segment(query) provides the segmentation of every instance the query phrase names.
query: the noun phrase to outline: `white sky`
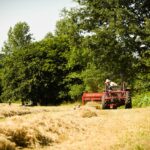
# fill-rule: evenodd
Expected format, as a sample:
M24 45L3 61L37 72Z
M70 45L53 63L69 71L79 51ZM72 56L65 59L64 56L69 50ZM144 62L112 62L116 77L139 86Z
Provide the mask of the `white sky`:
M27 23L30 27L30 33L32 33L34 38L37 40L39 40L43 38L48 32L53 32L55 29L55 25L57 20L59 20L61 11L64 7L68 8L72 7L76 5L72 0L0 0L0 50L3 45L3 43L6 39L7 41L7 35L9 28L14 26L17 22L27 22Z

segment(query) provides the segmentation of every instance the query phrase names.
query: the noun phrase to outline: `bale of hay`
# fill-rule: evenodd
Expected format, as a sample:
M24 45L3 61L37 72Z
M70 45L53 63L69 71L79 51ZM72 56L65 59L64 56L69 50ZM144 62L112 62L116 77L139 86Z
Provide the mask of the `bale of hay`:
M97 115L97 113L96 112L89 109L84 109L86 110L82 110L81 115L83 118L87 118L96 117Z

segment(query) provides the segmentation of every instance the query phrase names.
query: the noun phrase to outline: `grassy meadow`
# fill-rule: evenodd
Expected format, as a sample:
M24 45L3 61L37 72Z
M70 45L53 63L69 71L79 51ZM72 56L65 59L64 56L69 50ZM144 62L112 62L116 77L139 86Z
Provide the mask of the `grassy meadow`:
M150 150L150 108L141 108L125 110L126 109L108 110L101 110L89 105L83 106L78 107L78 105L65 105L54 107L50 106L46 107L36 106L38 107L27 107L21 106L17 104L13 104L10 106L7 104L0 104L0 150L14 150L21 149L28 150L32 149L37 150L90 150L144 150Z

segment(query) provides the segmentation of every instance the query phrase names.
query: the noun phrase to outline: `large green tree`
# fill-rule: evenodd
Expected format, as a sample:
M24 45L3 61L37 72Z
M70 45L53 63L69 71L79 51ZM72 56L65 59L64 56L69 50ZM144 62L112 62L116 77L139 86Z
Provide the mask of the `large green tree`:
M13 28L11 26L8 32L8 38L6 42L4 42L4 46L3 46L2 50L5 54L9 54L13 52L13 50L19 49L18 50L24 47L25 47L31 43L32 38L32 34L30 33L30 29L28 24L25 22L20 22L16 24Z
M18 61L22 58L16 57L15 57L18 52L28 46L31 42L32 38L32 34L30 34L30 29L27 23L23 22L19 22L12 28L11 26L8 32L8 38L6 42L4 42L4 45L2 49L3 55L3 59L1 60L2 64L2 73L1 77L3 90L2 95L2 101L4 100L3 98L7 99L7 100L15 93L15 89L16 87L14 83L14 80L18 80L17 77L17 69L20 68L20 69L22 68L22 64ZM16 63L19 62L18 64Z
M63 80L67 73L65 63L66 65L66 58L65 53L69 50L68 44L65 40L57 37L50 36L46 36L44 39L38 42L34 42L22 47L23 48L18 48L14 49L12 53L6 57L3 62L4 66L3 73L4 73L3 78L3 88L2 99L21 100L23 104L26 101L30 100L34 106L38 103L42 105L55 104L61 103L63 99L65 99L67 95L65 90L64 81Z
M55 34L49 33L46 35L44 39L38 42L32 42L32 36L29 31L29 26L25 23L17 23L14 28L10 28L8 35L8 39L5 43L3 48L4 56L3 63L2 86L3 84L2 98L7 99L21 99L23 102L29 99L34 104L40 103L43 104L55 104L71 98L76 99L80 96L84 90L93 91L102 90L104 79L109 78L117 82L126 81L137 90L149 90L150 86L149 82L150 78L149 74L150 62L149 56L150 42L150 13L147 0L141 0L137 1L133 0L82 0L75 0L80 6L69 10L63 10L63 18L57 22Z
M92 1L84 0L75 0L79 5L78 10L77 8L67 12L67 16L74 20L74 24L78 27L78 32L80 37L84 37L82 44L87 44L80 48L81 53L83 53L85 48L89 51L89 56L88 54L87 60L89 59L91 61L87 61L87 69L99 76L98 77L100 82L106 78L109 78L119 82L125 80L133 86L138 75L140 69L140 73L142 73L141 66L142 60L149 49L148 42L146 43L144 39L146 39L150 36L147 33L146 29L148 29L146 25L147 20L149 20L150 14L149 7L145 7L145 0L134 1L136 0L126 0L128 1L120 0L90 0ZM89 77L87 79L94 78L94 75L88 76L86 74L86 68L85 71L85 77ZM142 48L144 44L146 48ZM95 67L95 72L92 71ZM82 78L85 80L87 78ZM76 61L79 62L79 60ZM93 82L94 85L94 79Z
M56 28L55 35L60 38L65 38L68 42L70 50L66 53L67 64L66 64L68 72L67 76L65 77L65 81L68 91L68 95L74 100L79 98L85 88L83 81L83 77L81 73L87 66L87 62L90 57L89 54L89 50L86 45L87 40L85 40L85 37L81 35L80 27L79 26L76 19L76 9L72 9L69 13L67 10L63 10L63 19L59 20L56 25Z

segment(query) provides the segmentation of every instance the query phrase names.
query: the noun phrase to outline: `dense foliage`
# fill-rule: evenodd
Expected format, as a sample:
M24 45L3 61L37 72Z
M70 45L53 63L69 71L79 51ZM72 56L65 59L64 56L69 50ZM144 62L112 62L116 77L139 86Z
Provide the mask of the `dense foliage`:
M133 96L133 102L132 100L133 107L143 107L150 106L150 92L142 92L144 93L137 94Z
M13 28L11 27L8 33L8 40L4 43L0 74L1 80L1 101L14 100L21 100L23 103L29 100L35 105L39 103L43 105L54 104L58 104L64 101L70 101L75 100L81 97L83 91L101 91L103 88L103 83L106 77L119 83L126 81L133 91L138 93L143 92L150 91L150 11L149 2L144 0L134 1L136 0L90 0L75 0L79 5L79 6L70 10L63 10L62 12L63 18L57 22L55 34L49 33L40 41L33 42L29 26L24 22L17 23Z

